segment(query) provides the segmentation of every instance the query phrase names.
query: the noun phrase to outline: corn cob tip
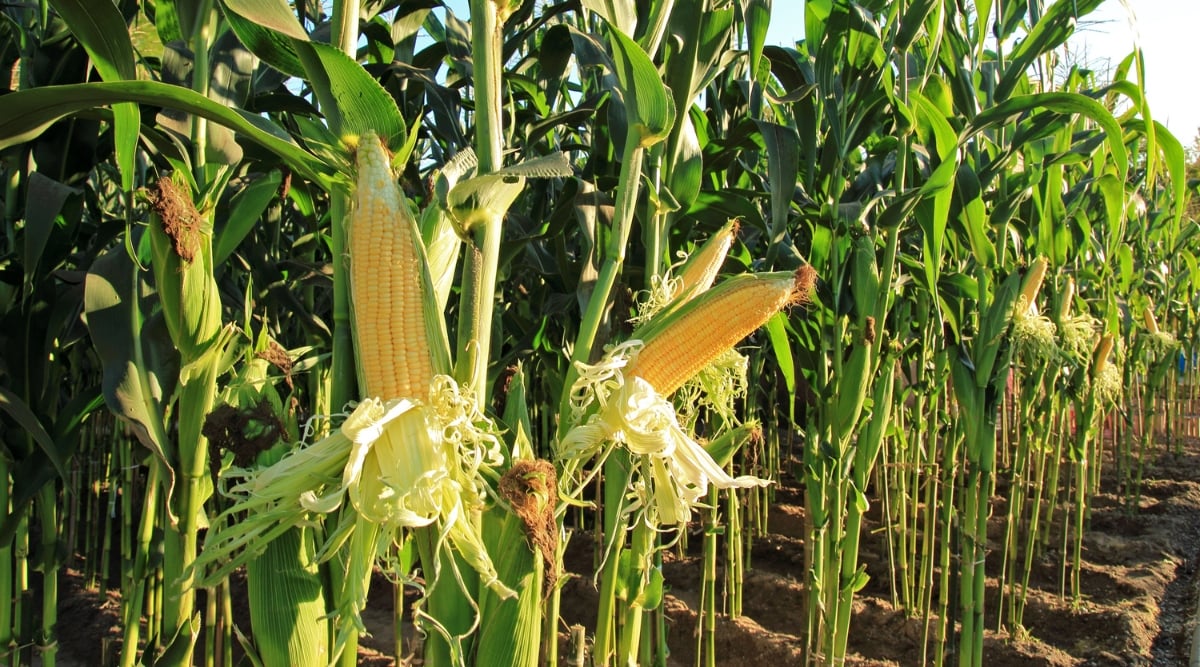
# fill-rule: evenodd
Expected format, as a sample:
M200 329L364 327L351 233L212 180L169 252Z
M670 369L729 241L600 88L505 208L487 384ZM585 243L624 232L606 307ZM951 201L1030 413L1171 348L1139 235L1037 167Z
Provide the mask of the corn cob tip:
M729 229L728 234L730 238L736 238L740 230L741 223L740 219L736 218L731 218L727 223Z
M176 181L174 175L159 178L149 196L151 208L159 217L164 232L170 240L175 254L186 264L193 262L200 250L202 225L201 216L192 199L189 189Z
M818 277L815 269L810 265L803 265L796 270L794 278L792 295L787 303L787 306L808 304L811 301Z

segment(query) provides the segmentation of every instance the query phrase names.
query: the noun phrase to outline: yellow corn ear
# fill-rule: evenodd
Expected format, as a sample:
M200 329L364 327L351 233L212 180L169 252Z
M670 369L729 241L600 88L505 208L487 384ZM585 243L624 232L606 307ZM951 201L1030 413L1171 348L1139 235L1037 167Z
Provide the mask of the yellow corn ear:
M1098 376L1105 368L1109 360L1110 355L1114 345L1114 336L1110 333L1106 333L1101 338L1096 348L1094 356L1093 377Z
M1017 304L1025 303L1026 313L1034 308L1036 299L1048 267L1048 259L1045 257L1039 257L1030 265L1029 270L1024 279L1022 288L1021 297Z
M1153 312L1153 302L1147 297L1147 304L1143 311L1143 319L1146 327L1150 334L1155 334L1159 333L1159 327Z
M810 266L804 266L796 272L777 272L736 276L694 298L679 309L667 314L662 322L652 322L632 336L642 340L644 345L627 367L625 375L641 377L664 396L671 394L723 352L729 349L764 324L777 312L788 305L808 300L816 279L815 270Z
M1068 276L1066 279L1065 284L1061 298L1057 321L1060 323L1066 321L1070 313L1070 310L1075 293L1075 283L1072 277Z
M691 298L707 290L712 286L737 235L739 224L736 219L730 219L718 232L700 247L686 262L679 273L679 294L685 298Z
M424 305L423 251L416 221L404 201L393 174L387 152L377 136L368 133L360 138L356 155L357 177L354 204L347 225L347 241L354 334L360 390L366 396L388 400L402 398L424 398L428 392L434 371Z

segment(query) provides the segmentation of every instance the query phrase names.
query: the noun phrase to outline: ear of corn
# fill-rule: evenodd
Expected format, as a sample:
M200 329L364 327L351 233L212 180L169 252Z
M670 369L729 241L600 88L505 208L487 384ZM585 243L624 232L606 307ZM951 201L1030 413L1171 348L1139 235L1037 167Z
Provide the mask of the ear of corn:
M1039 256L1030 266L1028 271L1023 280L1021 293L1016 305L1022 316L1036 308L1035 303L1048 267L1048 258Z
M679 274L678 292L681 298L688 299L705 291L712 286L737 236L739 225L737 219L731 219L695 252L683 266Z
M259 656L264 666L316 667L330 664L330 626L322 577L316 561L312 527L294 526L266 544L261 555L246 563L247 594L250 601L250 616Z
M1155 316L1153 312L1153 302L1147 297L1147 304L1143 310L1143 321L1149 333L1154 334L1158 334L1160 330Z
M624 374L643 378L662 395L670 395L725 350L729 349L765 323L774 314L789 304L807 300L815 282L815 271L806 265L796 272L777 272L736 276L707 291L680 307L648 323L634 332L633 337L643 340L644 345L631 362Z
M1109 361L1109 358L1114 345L1114 338L1111 333L1107 333L1102 336L1096 348L1094 358L1094 375L1098 375L1103 372Z
M222 310L218 287L213 276L212 237L212 220L196 209L190 189L182 179L175 176L161 177L150 195L153 218L149 227L156 288L159 293L165 320L173 342L180 350L186 363L200 356L217 337L222 327Z
M1063 322L1069 318L1072 304L1075 294L1075 283L1073 277L1067 276L1062 292L1057 318L1057 322Z
M419 229L395 181L388 156L378 137L369 133L360 138L356 153L357 176L354 208L347 226L350 281L357 361L361 393L385 399L424 397L434 374L449 371L449 356L442 318L436 304Z

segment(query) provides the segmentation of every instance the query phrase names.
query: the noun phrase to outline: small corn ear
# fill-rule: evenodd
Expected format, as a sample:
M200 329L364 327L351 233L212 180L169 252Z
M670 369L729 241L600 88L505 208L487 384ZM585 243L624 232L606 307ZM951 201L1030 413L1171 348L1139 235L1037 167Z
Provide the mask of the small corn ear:
M215 341L222 328L222 307L218 288L214 276L212 241L213 227L212 217L199 211L194 204L191 190L184 178L174 175L161 177L148 195L153 218L149 227L155 280L168 330L173 342L180 350L186 363L195 360Z
M1068 276L1065 281L1060 303L1057 320L1060 322L1067 320L1075 293L1075 283L1073 278Z
M1098 376L1105 368L1108 363L1114 344L1114 336L1110 333L1106 333L1101 338L1096 348L1094 356L1093 376Z
M815 282L815 270L806 265L794 273L780 272L735 276L696 297L681 307L653 320L634 332L633 336L645 343L626 369L626 376L643 378L659 393L667 397L724 351L730 348L761 326L778 311L790 304L807 301Z
M1032 311L1035 307L1035 302L1045 276L1048 266L1048 258L1039 256L1031 265L1023 281L1021 294L1017 305L1025 309L1022 314Z
M430 324L442 322L440 313L432 303L432 288L418 226L397 185L384 146L376 135L368 134L360 138L356 155L357 177L353 208L347 225L350 284L355 341L360 389L367 396L388 399L425 397L434 374L449 370L443 330Z
M691 298L709 289L714 282L737 236L739 225L737 219L731 219L695 252L683 266L679 274L679 294L684 298Z
M1147 297L1147 304L1144 308L1143 313L1143 317L1144 323L1150 334L1158 334L1160 330L1153 312L1153 302Z

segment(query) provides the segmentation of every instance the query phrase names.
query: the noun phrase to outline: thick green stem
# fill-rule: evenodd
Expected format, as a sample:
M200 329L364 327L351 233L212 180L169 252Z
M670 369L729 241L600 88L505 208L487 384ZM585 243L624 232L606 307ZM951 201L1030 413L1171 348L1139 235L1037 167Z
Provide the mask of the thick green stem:
M13 627L13 576L14 558L12 540L0 545L0 664L8 664L10 656L15 649ZM0 456L0 511L11 512L10 504L11 486L8 460Z
M193 52L194 64L192 72L192 90L204 96L208 95L212 73L212 67L210 63L210 48L215 41L219 18L214 9L212 0L202 0L197 4L191 48ZM208 120L197 114L192 114L191 136L193 153L193 168L198 182L203 182L203 168L206 163Z
M584 313L572 353L571 362L564 380L559 412L559 440L570 423L570 387L578 378L579 372L575 364L589 362L598 331L605 315L612 290L624 263L626 246L632 226L639 188L645 150L634 132L628 132L622 159L613 226L605 251L604 260Z
M471 388L479 405L483 406L489 397L487 371L490 358L496 284L503 227L503 213L490 216L473 230L463 274L462 310L458 335L458 349L460 356L457 362L456 376L460 383ZM502 165L501 78L502 67L501 38L502 22L494 0L471 0L470 7L474 64L476 153L478 160L478 176L496 172Z
M121 658L121 667L132 667L137 663L140 634L140 626L139 619L144 605L147 582L147 572L153 535L157 521L157 510L159 502L159 493L163 464L156 459L151 459L146 483L144 503L132 567L128 580L123 582L122 591L125 596L123 614L125 628Z
M645 586L649 580L649 570L651 566L651 557L656 535L644 520L640 520L633 528L629 561L634 571L630 572L631 581L640 582L640 586L628 592L634 599L626 600L619 642L619 659L629 667L635 667L640 664L647 664L639 662L639 649L641 642L641 630L646 611L641 603L635 600L642 595Z
M610 666L615 651L616 641L615 623L617 610L617 586L620 574L619 561L627 539L627 531L624 522L624 495L632 478L633 468L627 452L623 449L616 449L606 459L604 465L604 560L600 577L600 593L598 605L593 664L597 666Z
M55 482L49 482L40 489L38 496L38 506L41 522L41 544L43 564L42 617L41 631L37 641L43 667L55 667L57 653L57 637L58 577L60 564L58 559L60 528L58 523L57 500L57 490Z

